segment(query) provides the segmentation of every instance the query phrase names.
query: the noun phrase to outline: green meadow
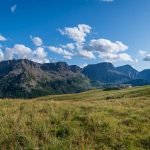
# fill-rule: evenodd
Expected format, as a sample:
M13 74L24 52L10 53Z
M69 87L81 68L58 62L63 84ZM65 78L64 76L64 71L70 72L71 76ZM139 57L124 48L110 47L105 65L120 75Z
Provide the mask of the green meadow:
M150 150L150 86L130 88L119 90L93 90L77 94L53 95L28 100L18 99L11 100L5 99L0 100L0 149L3 150L71 150Z

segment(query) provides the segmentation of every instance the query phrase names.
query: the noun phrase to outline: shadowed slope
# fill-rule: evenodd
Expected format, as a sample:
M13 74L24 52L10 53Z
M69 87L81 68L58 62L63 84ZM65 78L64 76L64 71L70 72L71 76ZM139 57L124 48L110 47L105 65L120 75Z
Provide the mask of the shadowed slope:
M90 84L89 79L88 79L83 75L79 72L72 71L71 69L66 63L62 62L53 63L45 64L39 64L26 59L24 60L15 60L0 62L0 97L11 98L18 98L16 97L28 98L42 96L52 94L70 93L74 93L84 91L90 88Z

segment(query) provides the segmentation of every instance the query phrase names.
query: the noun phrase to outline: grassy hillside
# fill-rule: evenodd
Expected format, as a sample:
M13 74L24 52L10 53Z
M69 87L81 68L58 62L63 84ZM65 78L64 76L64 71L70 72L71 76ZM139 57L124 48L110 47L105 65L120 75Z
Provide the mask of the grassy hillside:
M48 150L46 149L55 150L105 150L150 150L150 86L146 86L144 87L131 88L120 90L95 90L77 94L60 95L43 97L37 99L27 100L0 100L0 149L39 149Z

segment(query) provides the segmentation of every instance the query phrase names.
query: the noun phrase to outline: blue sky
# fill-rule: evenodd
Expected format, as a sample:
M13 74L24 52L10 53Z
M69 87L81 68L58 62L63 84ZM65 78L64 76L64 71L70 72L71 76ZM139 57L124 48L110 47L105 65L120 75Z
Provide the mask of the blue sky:
M38 62L61 61L65 61L71 64L76 64L81 66L105 61L110 61L117 66L126 64L130 64L139 70L150 68L150 0L29 0L31 1L23 0L0 0L0 61L7 59L27 58Z

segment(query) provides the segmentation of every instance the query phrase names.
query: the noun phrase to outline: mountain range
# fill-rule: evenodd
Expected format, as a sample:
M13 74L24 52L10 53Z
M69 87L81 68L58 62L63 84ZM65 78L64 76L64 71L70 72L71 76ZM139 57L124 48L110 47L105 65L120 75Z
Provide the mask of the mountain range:
M89 65L83 68L75 65L68 65L67 63L63 62L49 63L41 64L25 59L18 60L9 60L0 62L0 98L30 98L52 94L76 93L88 90L93 88L97 88L104 87L109 85L130 84L134 86L146 85L150 84L150 69L144 70L141 72L139 72L131 66L127 65L118 67L114 67L112 63L105 62L96 64Z

